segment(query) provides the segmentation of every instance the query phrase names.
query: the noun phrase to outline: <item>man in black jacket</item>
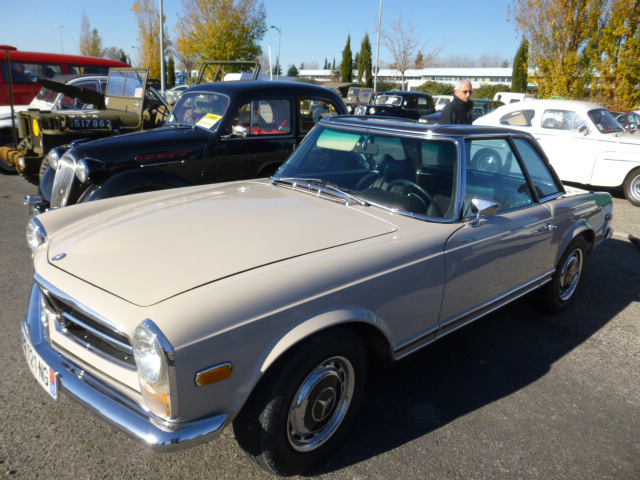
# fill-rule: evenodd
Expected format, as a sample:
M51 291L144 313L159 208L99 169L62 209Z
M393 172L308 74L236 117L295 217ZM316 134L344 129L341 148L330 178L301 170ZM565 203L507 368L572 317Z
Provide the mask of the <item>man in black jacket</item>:
M469 80L465 79L459 81L456 85L454 92L454 99L442 109L439 124L472 124L472 118L473 103L470 99L473 92L472 86Z

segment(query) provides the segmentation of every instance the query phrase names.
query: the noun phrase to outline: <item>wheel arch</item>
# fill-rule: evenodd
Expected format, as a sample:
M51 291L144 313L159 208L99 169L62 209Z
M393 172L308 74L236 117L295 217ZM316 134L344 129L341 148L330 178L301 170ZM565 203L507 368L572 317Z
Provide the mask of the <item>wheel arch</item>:
M86 202L119 196L145 187L176 188L191 186L192 184L177 176L160 170L144 169L136 169L121 172L109 178L103 183L96 188L91 190L78 201L80 202Z

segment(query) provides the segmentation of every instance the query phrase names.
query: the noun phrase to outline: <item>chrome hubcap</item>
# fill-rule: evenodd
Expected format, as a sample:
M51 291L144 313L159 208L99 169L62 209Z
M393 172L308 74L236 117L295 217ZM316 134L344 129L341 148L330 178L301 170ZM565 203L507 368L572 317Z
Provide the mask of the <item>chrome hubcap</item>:
M296 393L291 406L288 419L288 436L290 444L296 451L309 451L319 447L326 442L337 429L343 420L348 410L352 397L355 381L353 368L349 360L343 357L333 357L319 364L305 379Z
M559 282L559 289L558 293L560 300L564 301L569 299L573 294L577 286L581 273L583 261L583 254L582 250L578 248L571 252L571 253L567 258L560 273Z

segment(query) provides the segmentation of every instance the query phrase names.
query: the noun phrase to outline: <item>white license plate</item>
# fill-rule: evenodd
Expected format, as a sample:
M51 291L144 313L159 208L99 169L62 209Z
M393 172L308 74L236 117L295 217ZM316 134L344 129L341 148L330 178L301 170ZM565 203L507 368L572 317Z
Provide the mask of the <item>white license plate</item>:
M26 357L27 363L32 373L38 382L54 400L58 401L58 374L50 367L47 364L36 351L26 334L22 331L22 343L24 352Z

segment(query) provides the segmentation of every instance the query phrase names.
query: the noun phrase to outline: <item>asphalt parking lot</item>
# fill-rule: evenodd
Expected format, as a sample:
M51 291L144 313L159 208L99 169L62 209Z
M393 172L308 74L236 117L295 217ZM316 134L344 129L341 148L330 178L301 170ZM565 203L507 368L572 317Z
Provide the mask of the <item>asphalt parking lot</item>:
M386 370L377 372L368 388L362 411L342 447L313 476L322 479L612 479L631 480L640 478L640 250L629 243L627 233L640 234L640 211L618 195L614 200L616 234L589 257L575 305L567 312L553 317L537 312L529 299L521 299ZM38 385L27 368L20 343L19 324L24 317L31 285L30 255L23 236L28 216L21 198L38 190L19 176L0 175L0 419L0 470L6 478L109 479L259 479L271 477L248 461L228 428L217 442L170 454L155 454L134 443L64 396L57 404Z

